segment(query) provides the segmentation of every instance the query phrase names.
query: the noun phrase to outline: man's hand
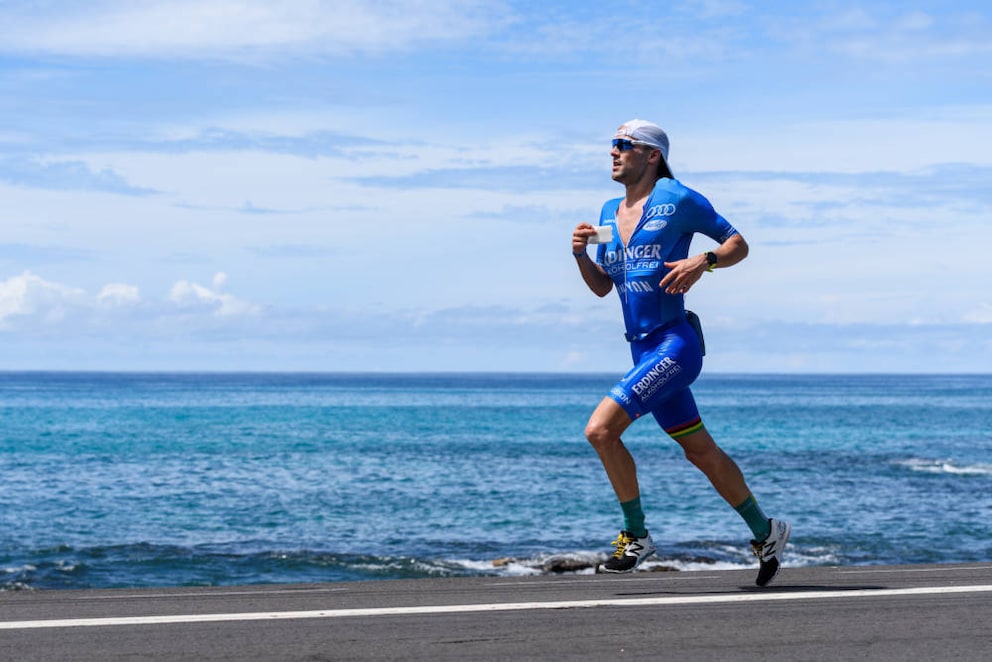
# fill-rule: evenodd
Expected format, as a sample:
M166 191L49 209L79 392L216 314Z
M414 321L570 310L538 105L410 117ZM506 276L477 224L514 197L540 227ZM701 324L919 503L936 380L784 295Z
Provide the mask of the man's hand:
M660 284L667 294L684 294L701 278L703 273L709 268L704 254L695 256L674 262L665 262L664 267L671 269L662 280Z
M596 231L595 227L587 223L579 223L573 232L572 243L572 250L573 254L577 254L586 252L590 237L595 235Z
M586 252L590 237L596 234L595 227L587 223L579 223L573 232L572 243L572 254L577 258L575 262L578 267L583 279L592 292L601 297L605 296L613 289L613 281L599 265L593 260L588 258Z

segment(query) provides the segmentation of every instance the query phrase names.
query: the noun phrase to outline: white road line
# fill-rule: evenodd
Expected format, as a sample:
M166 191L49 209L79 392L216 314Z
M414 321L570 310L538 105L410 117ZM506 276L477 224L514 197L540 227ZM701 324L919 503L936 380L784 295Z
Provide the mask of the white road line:
M156 616L63 619L0 622L0 630L167 624L329 618L466 613L605 607L657 606L849 598L859 598L992 592L992 585L973 585L969 586L924 587L897 589L862 589L826 591L749 593L693 596L619 599L602 599L544 602L504 603L344 609L300 611L170 615Z

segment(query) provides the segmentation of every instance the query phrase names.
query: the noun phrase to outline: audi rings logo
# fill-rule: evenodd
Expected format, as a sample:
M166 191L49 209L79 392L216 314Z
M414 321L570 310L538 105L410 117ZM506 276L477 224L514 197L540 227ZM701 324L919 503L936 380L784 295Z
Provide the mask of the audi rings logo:
M671 203L662 204L654 206L649 209L646 215L646 219L651 219L657 217L672 216L676 211L676 205Z

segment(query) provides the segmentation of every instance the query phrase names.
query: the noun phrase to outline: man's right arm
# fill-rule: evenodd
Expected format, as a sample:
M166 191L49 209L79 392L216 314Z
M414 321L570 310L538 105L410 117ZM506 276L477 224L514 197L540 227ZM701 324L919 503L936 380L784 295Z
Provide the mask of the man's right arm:
M590 258L587 253L588 239L596 233L595 227L587 223L580 223L573 232L572 247L572 252L584 281L592 292L601 297L605 296L612 290L613 284L612 280L595 261Z

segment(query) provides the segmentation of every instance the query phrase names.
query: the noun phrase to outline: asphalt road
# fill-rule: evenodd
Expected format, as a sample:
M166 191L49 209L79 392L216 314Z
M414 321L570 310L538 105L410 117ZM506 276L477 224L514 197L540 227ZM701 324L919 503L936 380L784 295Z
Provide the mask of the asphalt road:
M621 660L992 660L992 564L959 565L786 568L771 588L756 589L751 571L636 573L632 575L571 575L510 578L472 578L204 588L0 592L0 661L214 660Z

